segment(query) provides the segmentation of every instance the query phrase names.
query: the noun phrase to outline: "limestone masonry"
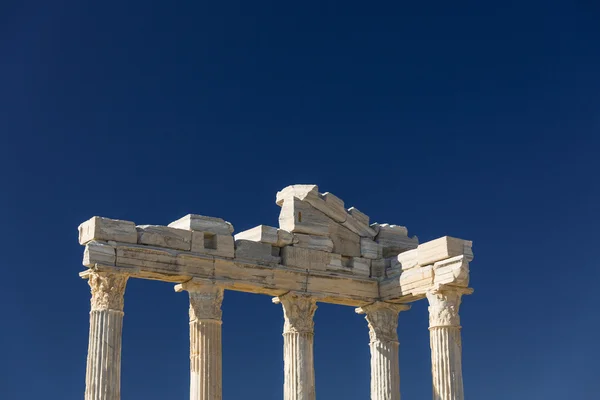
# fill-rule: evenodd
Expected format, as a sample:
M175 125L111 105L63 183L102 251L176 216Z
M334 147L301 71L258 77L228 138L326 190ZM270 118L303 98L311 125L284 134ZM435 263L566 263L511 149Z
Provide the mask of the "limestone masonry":
M347 209L343 201L331 193L319 193L317 185L291 185L277 193L276 202L281 208L278 228L263 225L235 234L233 225L219 218L190 214L166 226L140 225L127 221L95 217L79 225L79 243L85 246L83 263L88 269L80 274L90 284L92 295L85 400L120 400L121 337L123 318L123 298L128 278L152 279L176 283L175 290L188 292L190 299L190 400L218 400L222 399L221 354L221 305L224 289L273 295L273 302L282 305L284 316L284 400L315 400L315 375L313 361L313 317L319 301L357 307L356 312L365 315L369 327L371 355L371 400L400 400L397 324L399 312L410 309L408 303L425 298L429 301L431 356L434 400L464 400L462 375L460 321L458 313L462 295L473 293L469 286L469 264L473 257L471 242L447 236L420 244L416 236L410 237L406 228L398 225L370 223L369 216L353 207Z

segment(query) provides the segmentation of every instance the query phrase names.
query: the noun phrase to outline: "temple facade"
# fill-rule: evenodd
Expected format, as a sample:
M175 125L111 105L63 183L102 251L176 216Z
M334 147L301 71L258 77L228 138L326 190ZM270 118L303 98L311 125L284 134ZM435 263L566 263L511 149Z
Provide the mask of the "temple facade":
M291 185L277 193L276 202L281 208L278 228L261 225L234 235L234 225L220 218L190 214L166 226L140 225L127 221L95 217L79 225L79 243L85 246L83 265L88 268L79 275L88 281L91 291L91 305L85 400L120 400L121 348L126 284L129 278L153 279L175 283L175 290L189 294L190 364L190 400L222 400L222 374L221 303L227 289L273 296L273 303L281 305L284 319L284 400L316 400L313 356L314 327L313 318L319 302L334 303L353 307L366 318L370 340L371 360L371 400L400 400L399 345L397 331L399 313L410 309L410 303L426 299L429 303L429 326L434 400L464 400L461 352L461 330L459 309L463 295L472 293L469 283L469 263L473 260L472 242L447 236L420 244L417 237L409 237L407 229L398 225L371 223L369 217L354 207L347 208L341 199L330 193L320 193L317 185Z

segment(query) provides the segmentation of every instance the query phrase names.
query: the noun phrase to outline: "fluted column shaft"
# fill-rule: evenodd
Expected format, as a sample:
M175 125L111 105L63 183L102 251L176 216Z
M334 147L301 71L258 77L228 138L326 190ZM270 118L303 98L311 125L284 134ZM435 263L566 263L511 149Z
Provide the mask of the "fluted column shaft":
M315 378L313 354L314 323L313 317L317 307L314 298L293 293L289 293L273 299L274 302L282 304L285 320L283 333L284 339L284 400L315 400Z
M365 318L368 322L370 339L371 361L371 400L400 400L399 350L399 345L397 333L398 315L400 311L408 310L410 306L399 304L393 304L382 302L376 302L376 303L356 309L356 312L360 314L366 314Z
M190 307L189 311L190 323L190 400L222 400L222 335L221 331L222 319L221 305L223 298L223 289L212 284L186 283L178 286L175 290L188 290L190 299Z
M429 302L430 338L430 343L432 363L433 400L464 400L464 393L462 371L462 350L460 318L458 314L462 295L472 293L472 289L464 288L440 288L426 293Z
M87 276L92 295L91 302L89 340L86 373L86 379L85 400L120 400L120 392L122 332L124 293L128 276L120 274L90 271Z

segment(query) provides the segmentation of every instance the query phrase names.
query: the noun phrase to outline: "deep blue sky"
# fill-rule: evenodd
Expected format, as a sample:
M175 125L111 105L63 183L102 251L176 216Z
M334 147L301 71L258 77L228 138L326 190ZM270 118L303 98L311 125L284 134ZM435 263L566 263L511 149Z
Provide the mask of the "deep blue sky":
M89 288L78 276L83 249L77 243L76 225L94 215L132 220L139 224L166 224L190 212L223 217L241 231L259 224L277 225L276 191L292 183L314 183L370 215L372 221L402 224L424 241L448 234L474 241L475 259L471 266L474 292L462 305L465 390L469 399L591 399L600 396L597 294L600 146L600 8L597 1L334 2L24 1L4 0L0 6L0 236L1 250L0 399L82 399L88 336ZM122 387L122 399L185 399L188 395L188 297L174 292L172 284L131 280L126 293ZM265 296L226 292L224 304L224 399L282 399L282 311ZM320 399L367 400L369 393L369 356L367 324L352 308L323 304L317 309L315 347L317 394ZM402 398L427 399L431 393L426 303L420 302L400 316Z

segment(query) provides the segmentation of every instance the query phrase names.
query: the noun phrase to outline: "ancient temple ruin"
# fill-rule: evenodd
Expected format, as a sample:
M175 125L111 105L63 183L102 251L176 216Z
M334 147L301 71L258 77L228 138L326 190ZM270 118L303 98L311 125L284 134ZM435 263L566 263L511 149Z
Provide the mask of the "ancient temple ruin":
M276 202L281 208L278 228L261 225L235 235L232 224L219 218L190 214L166 226L140 225L127 221L95 217L79 225L79 241L85 248L83 263L88 269L80 274L90 285L92 292L85 400L120 400L121 337L125 286L129 277L175 282L175 291L188 291L190 302L190 400L220 400L222 396L222 377L221 304L225 289L270 295L275 303L282 305L284 317L284 400L315 400L315 377L313 361L313 317L319 301L356 307L355 312L365 315L369 327L371 356L371 400L399 400L400 394L397 325L399 312L410 309L409 303L427 298L429 305L429 322L434 400L463 400L460 321L458 313L462 295L473 293L469 286L469 264L473 257L470 241L446 237L419 244L417 237L409 237L406 228L398 225L371 223L367 215L353 207L347 209L342 200L330 193L319 193L317 185L292 185L277 193Z

